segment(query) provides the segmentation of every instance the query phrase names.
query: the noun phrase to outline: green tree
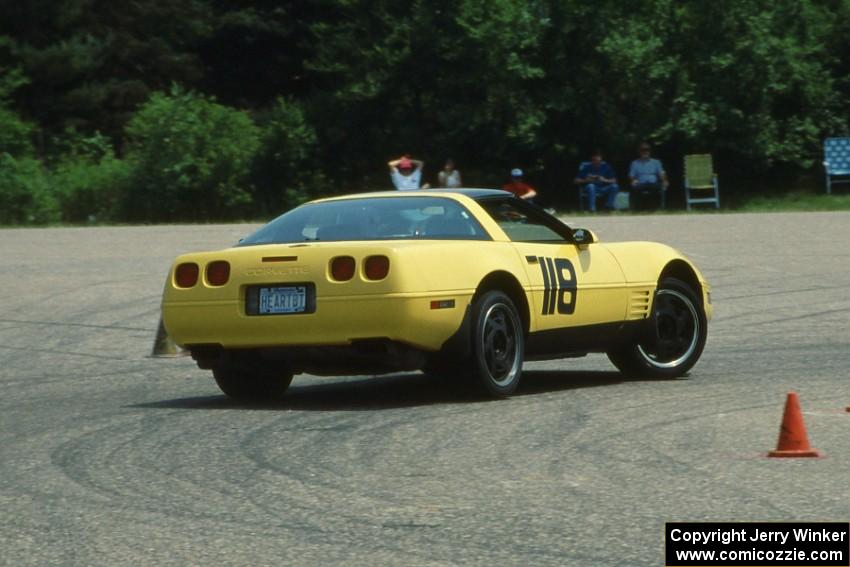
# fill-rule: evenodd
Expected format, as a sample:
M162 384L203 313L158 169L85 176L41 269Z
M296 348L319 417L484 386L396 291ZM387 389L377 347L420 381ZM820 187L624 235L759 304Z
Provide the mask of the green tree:
M307 200L321 195L329 189L327 180L322 172L317 135L314 129L308 122L301 105L290 99L279 98L271 109L260 116L261 145L254 162L254 183L257 193L256 201L266 214L273 214L297 205Z
M11 95L28 81L19 68L11 68L0 65L0 224L28 224L49 222L56 219L56 205L52 197L44 170L40 162L33 158L33 149L31 141L32 126L21 118L19 114L11 108ZM8 37L0 37L0 52L9 47L12 42Z
M622 175L639 138L651 138L675 180L684 152L714 152L726 192L758 182L766 186L787 185L796 175L819 172L822 137L850 132L850 1L812 0L677 2L670 0L489 0L375 0L246 0L236 3L223 0L139 0L128 4L93 0L3 2L0 23L0 150L19 160L36 155L48 166L66 217L79 218L95 199L81 196L85 178L118 175L117 157L132 156L133 188L127 211L141 218L219 218L287 207L334 184L337 191L388 186L385 161L407 151L427 160L426 176L433 176L444 157L455 157L468 183L498 186L509 166L522 165L545 194L575 195L569 180L590 149L600 146ZM201 108L212 117L231 116L230 139L257 139L239 146L260 149L247 182L242 163L252 160L235 150L223 153L225 166L214 166L206 144L154 137L153 130L169 131L170 124L155 123L152 107L190 117ZM67 145L87 141L99 131L112 141L114 155L95 159ZM179 122L190 140L209 139L204 126ZM153 167L162 189L147 181L140 163ZM151 96L179 83L183 94ZM146 114L130 128L124 128L141 106ZM231 108L245 108L258 121L259 129L242 113ZM78 194L81 205L73 214L67 212ZM64 136L69 127L79 132L78 138ZM211 186L212 177L232 180ZM174 162L156 158L160 149Z
M682 151L692 148L705 150L718 149L737 153L761 169L775 162L787 162L810 168L819 153L820 137L840 126L841 100L831 72L835 57L825 47L832 20L831 9L822 3L785 0L767 3L724 0L708 3L677 3L670 0L658 0L642 5L646 9L610 20L619 33L608 35L598 48L612 70L616 90L625 94L619 104L612 105L615 122L623 123L630 117L637 118L632 123L647 136L659 142L675 144Z
M198 87L216 95L217 99L230 106L255 108L265 108L271 106L277 98L283 95L303 99L311 88L310 79L303 66L304 60L310 56L313 46L309 26L318 19L330 17L333 8L315 0L289 0L285 3L274 0L253 0L249 2L209 1L209 32L201 39L196 50L203 65L204 75Z
M116 158L111 143L108 138L98 133L88 136L70 129L53 144L64 150L51 169L50 176L50 185L58 205L61 220L68 222L100 222L120 220L121 208L126 199L130 177L130 162Z
M168 93L155 93L131 120L127 127L128 157L132 164L127 213L129 217L138 220L158 221L231 219L240 218L252 211L251 189L248 185L251 165L259 145L259 130L245 112L223 106L211 98L174 88Z
M30 155L33 151L31 140L32 126L21 118L12 108L11 98L14 92L27 84L28 80L19 67L12 68L0 64L0 154L6 153L17 156ZM7 50L13 45L12 39L0 35L0 52Z
M141 0L137 2L109 2L101 0L33 0L28 2L3 2L0 35L6 34L14 38L8 57L23 69L30 82L15 94L16 104L25 116L36 122L50 134L61 133L68 126L89 133L100 131L119 141L125 123L137 106L144 102L153 91L166 88L174 80L189 85L197 84L203 75L203 68L196 47L210 31L212 15L206 0L188 0L177 2L166 0Z
M546 117L535 88L546 77L539 65L542 33L547 25L545 3L477 0L422 2L385 1L376 3L354 0L340 3L334 17L314 24L315 54L305 65L318 76L316 83L333 86L316 96L318 109L311 113L333 153L352 158L342 168L349 176L378 171L385 182L385 160L406 150L436 160L452 153L462 164L485 160L488 169L501 171L520 156L533 155L540 148L539 134Z
M19 156L32 154L32 145L30 139L32 128L29 124L25 122L13 111L0 105L0 154L4 153Z
M47 175L41 163L32 157L15 157L7 153L0 153L0 224L41 224L58 220L58 208L50 187Z

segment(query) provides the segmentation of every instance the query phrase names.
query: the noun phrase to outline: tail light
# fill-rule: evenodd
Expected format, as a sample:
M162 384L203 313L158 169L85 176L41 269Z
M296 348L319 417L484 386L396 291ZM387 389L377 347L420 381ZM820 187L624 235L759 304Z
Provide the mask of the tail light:
M341 256L333 259L331 263L331 275L334 280L339 281L348 281L354 276L355 270L355 259L349 256Z
M206 268L206 278L208 283L213 286L222 286L228 282L230 273L230 264L226 261L213 261L208 264Z
M175 281L177 286L183 288L188 288L192 287L197 283L199 274L199 268L197 264L193 263L183 263L178 265L175 271Z
M364 269L365 277L370 280L379 280L383 279L387 276L389 269L389 259L385 256L370 256L365 260Z

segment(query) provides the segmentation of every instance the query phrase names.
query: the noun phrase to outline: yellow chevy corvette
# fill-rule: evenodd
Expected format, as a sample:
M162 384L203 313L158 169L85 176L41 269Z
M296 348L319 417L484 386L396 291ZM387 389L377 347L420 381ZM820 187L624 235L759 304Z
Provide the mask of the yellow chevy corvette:
M592 231L571 228L538 208L502 191L476 189L368 193L313 201L285 213L229 249L182 255L175 260L165 287L162 305L163 322L170 339L189 351L201 369L211 369L220 389L233 398L273 398L282 395L296 373L308 372L320 375L374 374L419 369L462 376L491 396L509 396L518 385L524 360L556 359L603 351L623 373L661 378L685 374L700 358L711 313L709 286L697 268L679 252L665 245L647 242L599 243Z

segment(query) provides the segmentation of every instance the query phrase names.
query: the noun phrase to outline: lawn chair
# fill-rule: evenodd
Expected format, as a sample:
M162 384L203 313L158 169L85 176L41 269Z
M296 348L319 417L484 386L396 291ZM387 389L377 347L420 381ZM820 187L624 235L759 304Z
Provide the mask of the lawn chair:
M850 138L827 138L824 143L824 159L823 164L825 168L826 186L826 193L831 194L831 187L833 183L850 183ZM834 177L838 179L833 180Z
M685 155L685 181L686 207L689 212L692 204L714 203L719 210L719 190L717 174L714 172L712 156L709 154ZM692 196L692 192L695 192L698 196ZM711 191L711 195L706 194Z

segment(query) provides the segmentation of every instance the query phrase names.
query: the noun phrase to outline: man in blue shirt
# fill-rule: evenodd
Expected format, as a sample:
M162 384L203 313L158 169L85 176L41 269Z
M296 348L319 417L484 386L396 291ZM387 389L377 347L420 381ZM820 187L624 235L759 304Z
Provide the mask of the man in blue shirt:
M666 174L660 161L651 158L651 146L646 142L642 142L639 146L639 158L631 163L629 174L632 190L630 199L632 208L636 210L644 210L656 203L660 203L661 194L669 185Z
M585 191L588 199L590 212L596 212L596 202L598 196L605 199L605 210L610 211L615 209L614 203L619 190L616 180L616 176L611 166L602 160L601 152L597 149L591 156L591 161L582 163L574 182L579 187L579 191Z

